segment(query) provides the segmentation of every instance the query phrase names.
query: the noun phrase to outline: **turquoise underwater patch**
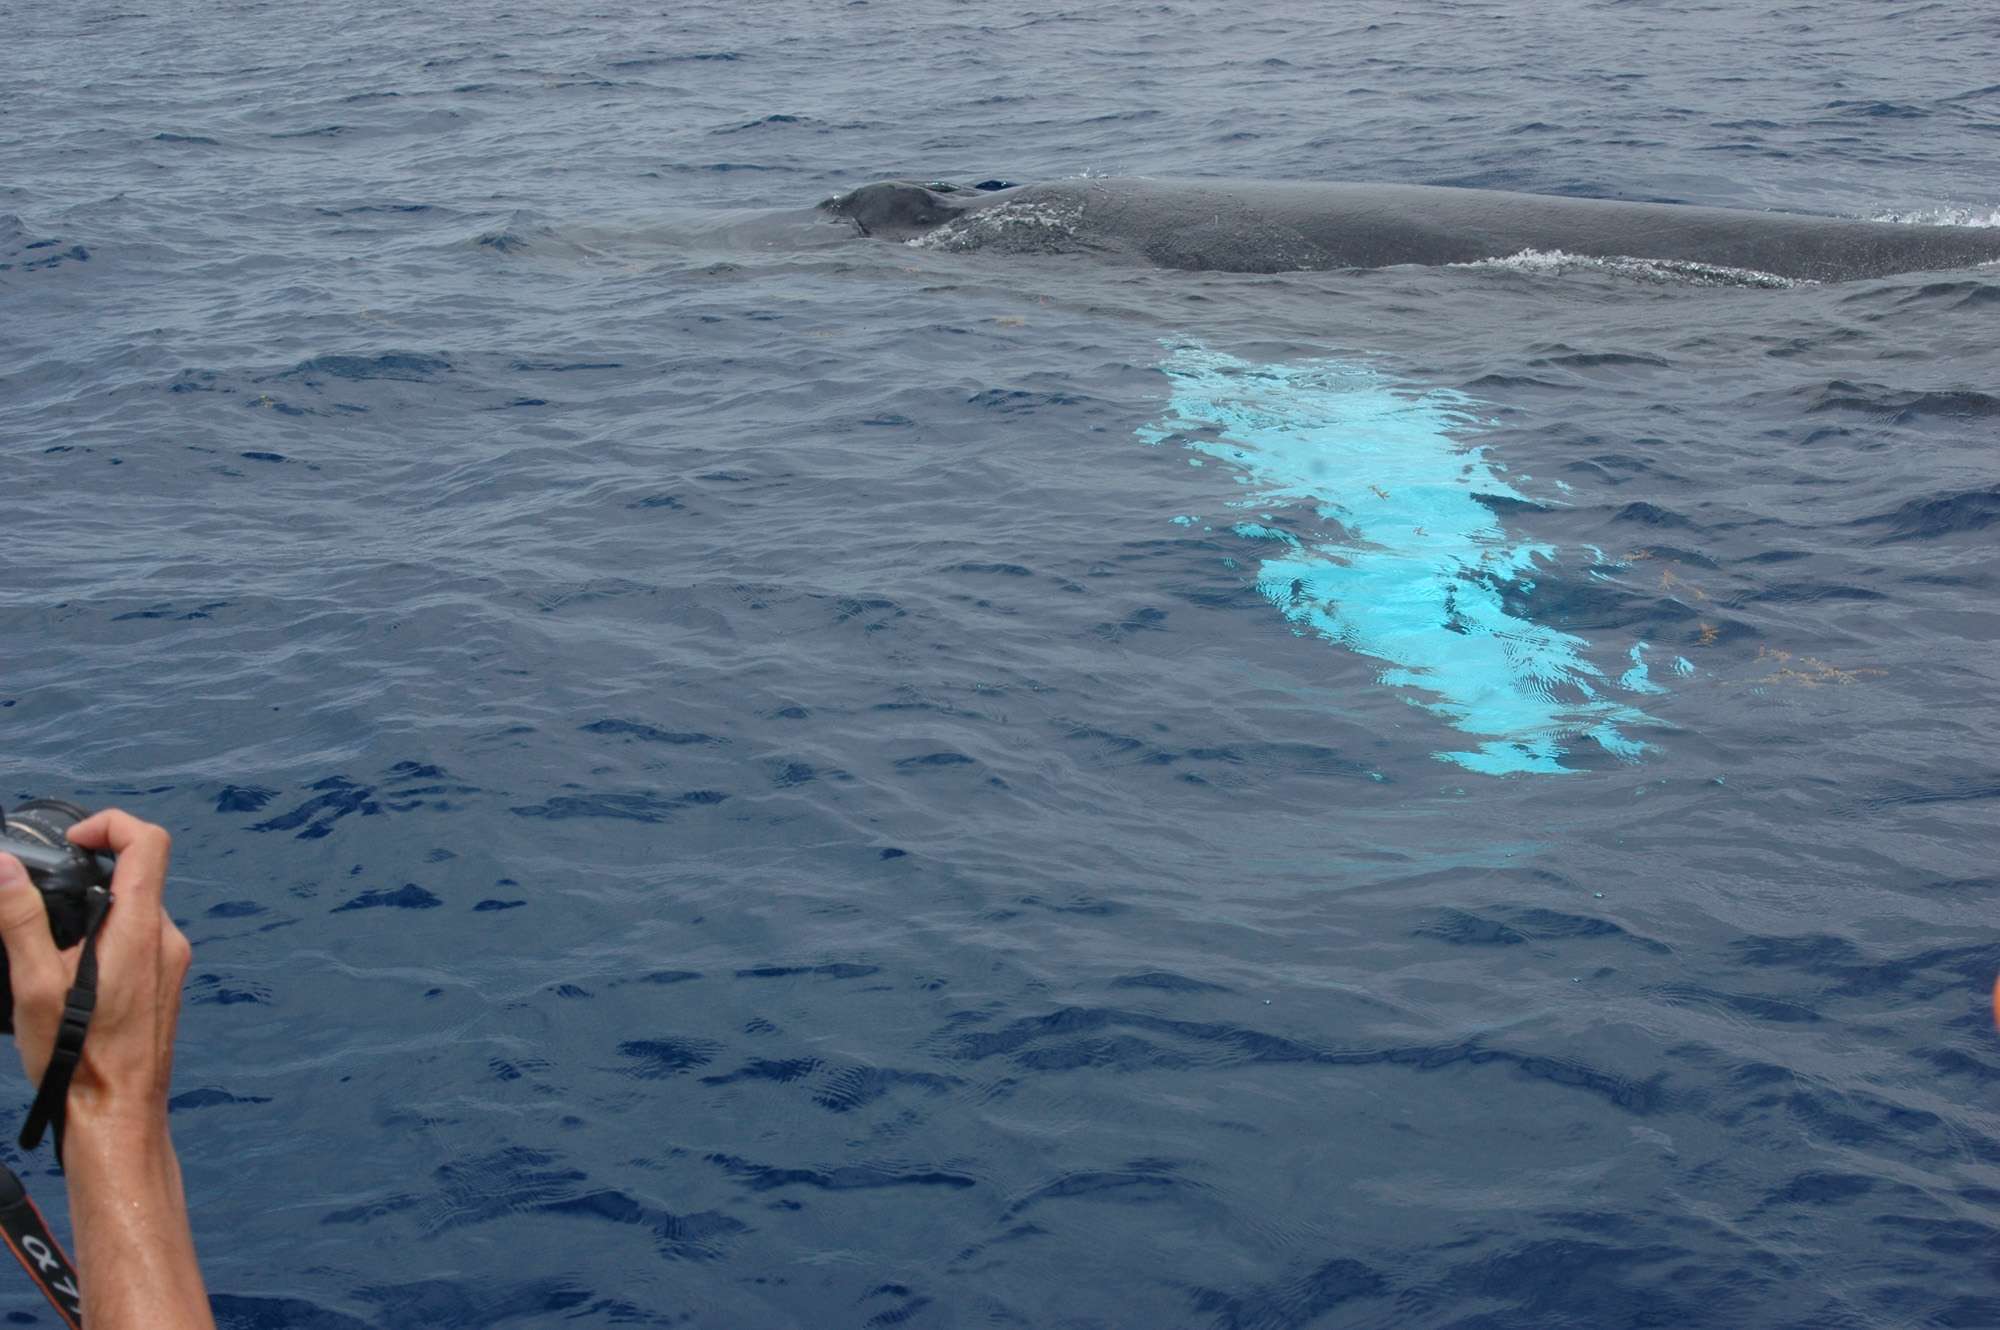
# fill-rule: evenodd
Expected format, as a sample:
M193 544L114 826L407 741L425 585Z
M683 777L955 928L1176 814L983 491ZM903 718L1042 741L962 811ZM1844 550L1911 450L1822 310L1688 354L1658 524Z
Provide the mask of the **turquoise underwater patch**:
M1604 695L1610 688L1644 695L1665 691L1647 676L1642 642L1628 649L1625 672L1614 682L1587 657L1592 643L1509 612L1507 592L1531 591L1537 569L1556 560L1555 546L1513 540L1483 496L1527 502L1473 441L1482 428L1473 400L1452 391L1413 389L1363 364L1330 360L1263 365L1193 345L1180 345L1162 363L1173 393L1160 421L1137 432L1150 445L1173 443L1233 469L1240 489L1225 505L1232 510L1310 509L1317 523L1304 534L1242 517L1214 524L1272 548L1260 555L1257 588L1295 627L1383 663L1378 680L1470 737L1473 746L1433 756L1485 775L1574 773L1562 759L1581 740L1633 761L1648 748L1625 731L1660 724L1642 710Z

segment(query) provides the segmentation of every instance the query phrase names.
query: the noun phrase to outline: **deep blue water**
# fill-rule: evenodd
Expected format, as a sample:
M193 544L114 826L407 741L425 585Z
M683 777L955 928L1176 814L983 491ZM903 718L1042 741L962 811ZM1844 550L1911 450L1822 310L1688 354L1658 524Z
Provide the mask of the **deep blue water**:
M0 395L4 792L125 803L176 832L175 905L194 941L174 1120L211 1288L226 1327L508 1326L1877 1327L2000 1325L2000 1043L1988 1011L1996 929L2000 271L1776 289L1713 288L1547 259L1460 269L1234 276L889 245L815 221L810 204L867 180L1138 174L1405 181L1990 224L2000 212L2000 26L1984 6L1819 0L1774 7L1678 3L985 6L968 4L306 7L193 3L11 7L0 46ZM0 1283L10 1323L50 1324L24 1283ZM60 1210L45 1154L22 1165Z

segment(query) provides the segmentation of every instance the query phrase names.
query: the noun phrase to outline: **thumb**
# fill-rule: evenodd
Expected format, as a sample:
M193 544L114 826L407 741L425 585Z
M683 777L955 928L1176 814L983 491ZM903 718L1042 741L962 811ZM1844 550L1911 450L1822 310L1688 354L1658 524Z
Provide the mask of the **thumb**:
M45 984L53 976L59 982L63 964L53 939L41 891L34 887L22 863L11 854L0 853L0 934L17 994Z

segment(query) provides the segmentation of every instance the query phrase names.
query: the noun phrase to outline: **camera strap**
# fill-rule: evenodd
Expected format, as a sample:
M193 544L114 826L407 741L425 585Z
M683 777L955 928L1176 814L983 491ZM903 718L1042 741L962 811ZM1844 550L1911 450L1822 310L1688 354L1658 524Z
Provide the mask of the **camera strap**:
M18 1140L24 1151L37 1148L45 1132L52 1129L59 1163L62 1155L68 1090L80 1057L95 1003L98 968L95 950L99 929L113 902L109 891L97 886L89 891L85 930L74 983L69 990L52 1055ZM10 1169L0 1165L0 1236L70 1330L81 1330L82 1318L80 1287L75 1267L27 1192L20 1178Z
M19 1137L19 1145L25 1150L37 1149L45 1130L53 1127L57 1157L61 1159L69 1085L78 1064L95 1004L98 965L95 950L99 929L112 904L109 891L101 887L92 887L88 893L84 935L74 982L66 997L65 1006L50 1061Z
M18 1177L12 1170L0 1165L0 1230L13 1254L70 1330L82 1330L81 1298L76 1270Z

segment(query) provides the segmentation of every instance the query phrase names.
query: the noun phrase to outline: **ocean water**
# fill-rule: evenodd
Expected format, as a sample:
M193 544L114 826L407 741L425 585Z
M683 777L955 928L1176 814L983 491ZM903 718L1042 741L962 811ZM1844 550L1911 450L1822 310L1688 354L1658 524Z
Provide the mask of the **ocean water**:
M1462 268L1243 276L879 243L818 218L814 202L870 180L1150 175L1404 181L1981 225L2000 215L2000 30L1982 5L1605 3L617 5L136 4L12 7L0 47L0 630L6 790L127 805L175 831L174 907L194 942L173 1118L218 1321L228 1329L501 1326L1875 1327L2000 1325L2000 1048L1986 996L2000 964L1995 523L2000 519L2000 270L1774 288L1542 253ZM0 1283L8 1324L53 1324L23 1281ZM59 1213L49 1158L7 1156Z

